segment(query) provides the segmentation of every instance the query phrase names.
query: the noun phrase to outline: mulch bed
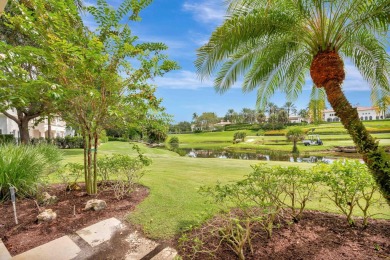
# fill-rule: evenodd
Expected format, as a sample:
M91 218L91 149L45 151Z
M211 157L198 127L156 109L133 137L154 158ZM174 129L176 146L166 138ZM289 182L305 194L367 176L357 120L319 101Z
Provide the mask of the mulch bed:
M287 223L287 219L282 219L280 228L276 228L273 232L271 239L267 239L264 231L257 227L254 229L254 233L261 234L252 240L252 245L254 250L253 255L247 247L245 253L246 259L330 259L334 260L345 259L390 259L390 220L371 220L369 226L365 228L359 225L355 227L350 227L347 223L345 217L339 215L314 211L307 211L298 223ZM199 252L194 255L193 246L200 243L191 243L188 238L194 238L196 234L204 233L206 225L187 233L187 242L181 247L178 243L179 254L185 259L222 259L226 260L233 259L238 259L234 253L226 244L222 244L216 252L212 255L200 252L200 250L209 250L215 248L219 241L217 237L208 238L204 241L203 248L196 248ZM218 219L213 218L213 223L219 223Z
M19 224L15 224L12 205L10 201L0 203L0 237L7 248L12 255L16 255L60 237L74 232L87 226L91 225L108 218L115 217L121 220L131 211L135 209L135 206L148 196L149 191L146 187L138 186L132 194L121 200L116 199L112 190L99 189L104 191L101 191L95 196L88 196L83 190L66 192L64 185L53 185L47 190L50 195L54 195L58 197L58 202L53 205L40 207L41 210L47 209L51 209L57 213L57 219L50 222L38 223L36 219L39 212L34 199L21 199L17 200L16 205ZM83 211L87 201L94 198L106 201L107 205L106 209L99 211ZM76 213L74 216L74 208Z

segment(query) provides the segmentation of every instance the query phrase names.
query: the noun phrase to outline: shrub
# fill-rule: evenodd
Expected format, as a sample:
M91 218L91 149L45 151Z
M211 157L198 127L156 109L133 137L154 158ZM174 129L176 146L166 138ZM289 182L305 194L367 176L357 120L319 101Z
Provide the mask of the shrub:
M31 138L30 140L30 144L36 145L41 144L53 144L59 148L64 149L68 148L70 149L74 149L83 148L84 145L83 138L78 136L66 136L65 138L63 137L57 137L53 139L37 138Z
M276 167L274 171L270 171L270 174L275 174L277 177L279 185L283 192L283 195L278 197L277 200L281 207L290 209L290 214L294 222L298 222L305 208L308 201L312 199L318 187L318 176L312 172L300 169L299 167Z
M237 140L239 140L244 141L246 136L246 132L237 132L235 133L234 134L233 141L237 142Z
M0 136L0 144L2 144L15 143L16 139L15 141L14 135L10 134L3 134L1 135Z
M55 170L61 158L61 153L55 147L47 145L33 146L18 146L9 144L7 145L0 145L0 199L4 199L9 197L9 187L14 186L17 191L17 195L21 197L28 196L35 196L38 190L44 183L44 177Z
M116 197L117 199L121 199L125 196L133 191L135 185L144 174L143 167L151 165L151 159L150 159L142 154L138 146L134 145L133 149L137 151L138 155L137 157L132 157L128 155L116 154L110 156L106 156L98 160L97 164L97 168L98 174L101 178L101 180L107 183L111 183Z
M343 161L339 161L335 161L332 165L319 164L313 168L313 171L318 173L321 178L320 180L328 187L328 191L323 193L324 196L335 204L341 213L345 215L349 224L351 225L355 225L355 221L353 217L354 213L357 208L361 209L363 213L363 225L368 225L369 211L370 206L376 202L373 196L378 189L376 184L366 165L361 163L357 160L347 160Z
M99 138L100 143L104 143L108 142L108 138L105 130L104 130L100 133Z
M173 138L172 136L168 142L170 146L171 149L175 150L179 148L179 138L175 136L173 136Z

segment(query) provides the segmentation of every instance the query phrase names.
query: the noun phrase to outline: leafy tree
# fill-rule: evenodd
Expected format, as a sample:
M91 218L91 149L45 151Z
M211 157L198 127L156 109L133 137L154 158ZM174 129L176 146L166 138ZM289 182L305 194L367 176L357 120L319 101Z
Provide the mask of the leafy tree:
M291 128L287 131L286 136L287 140L293 142L293 146L292 153L299 153L298 147L297 146L297 142L303 140L305 136L305 134L301 128L293 127L295 128Z
M169 61L161 52L168 48L162 43L137 43L137 37L131 34L130 26L119 23L127 16L132 21L139 20L138 12L148 5L151 1L124 1L116 11L104 1L98 1L97 6L90 6L86 9L95 17L98 27L95 32L91 32L84 26L73 1L33 0L28 2L35 8L33 13L21 3L17 3L17 7L25 14L34 15L34 20L27 16L22 16L17 20L22 28L28 29L29 36L38 38L47 49L51 59L51 71L60 91L58 106L62 117L78 128L84 138L84 173L87 192L95 195L97 191L97 156L99 135L104 128L126 125L130 127L136 125L140 125L153 117L156 118L161 112L160 101L154 95L155 88L146 82L149 78L162 74L178 67L175 62Z
M28 28L21 26L21 20L27 13L32 20L39 18L39 11L33 12L33 5L26 5L23 9L19 7L19 3L15 1L9 1L5 14L0 17L0 46L1 50L0 65L0 111L18 125L21 141L24 145L29 143L29 137L28 126L30 121L44 115L50 111L55 112L55 103L58 99L59 91L56 86L51 64L53 60L48 48L45 45L45 40L33 34L29 29L36 31L30 25L26 25ZM52 13L58 12L55 7L43 6L43 10L50 9ZM50 24L46 26L48 30L55 29ZM13 109L14 113L9 113L8 109Z
M181 121L183 122L179 122L176 126L176 129L177 127L179 133L184 132L190 132L191 130L191 123L186 121Z
M204 112L198 117L196 122L197 126L201 128L201 130L210 130L213 125L219 121L219 119L215 113L213 112Z
M287 111L286 111L282 109L283 110L278 111L277 116L277 122L284 125L288 123L289 121L288 115Z
M347 100L342 90L342 86L345 76L343 57L349 57L372 89L372 100L378 100L389 91L390 58L385 48L389 41L387 36L390 20L390 0L337 0L333 1L321 0L282 0L274 1L252 0L230 0L226 20L214 31L207 44L199 49L196 64L199 75L208 76L218 69L214 83L218 92L225 92L236 82L240 75L244 75L243 90L247 92L257 88L258 104L263 107L276 90L286 93L289 100L293 100L300 94L305 82L305 76L309 73L316 87L324 89L327 99L344 126L348 131L371 171L387 200L390 204L390 158L367 131L359 118L357 110Z

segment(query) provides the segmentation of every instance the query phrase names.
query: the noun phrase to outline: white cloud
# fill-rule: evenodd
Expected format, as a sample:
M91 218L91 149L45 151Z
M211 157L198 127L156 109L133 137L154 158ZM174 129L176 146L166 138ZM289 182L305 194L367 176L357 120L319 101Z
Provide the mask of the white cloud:
M204 23L219 23L223 21L225 15L226 9L225 5L224 5L222 0L202 0L201 2L197 3L193 3L189 1L185 2L183 6L184 10L192 13L196 21Z
M200 88L211 87L213 86L213 82L210 80L201 81L195 72L190 71L186 70L181 70L176 72L172 72L163 77L156 78L153 83L159 87L163 88L178 89L196 89Z
M357 69L351 62L347 60L345 64L346 78L343 85L343 90L346 91L365 91L370 90L370 88L368 84L363 78L360 73Z
M179 70L181 71L172 72L163 77L156 78L152 83L162 88L177 89L192 89L209 88L214 87L213 78L210 79L200 80L200 78L195 72L187 70ZM238 80L231 88L241 88L242 80Z

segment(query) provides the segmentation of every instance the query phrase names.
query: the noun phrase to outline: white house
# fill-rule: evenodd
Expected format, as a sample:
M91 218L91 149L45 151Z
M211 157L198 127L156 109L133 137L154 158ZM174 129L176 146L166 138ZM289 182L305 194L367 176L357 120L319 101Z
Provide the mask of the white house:
M49 126L47 118L41 120L37 118L29 121L29 134L31 138L48 138L48 132ZM64 137L68 135L73 135L73 130L67 128L65 121L58 117L53 117L50 122L51 128L51 138L60 137ZM12 120L7 117L2 113L0 113L0 134L12 134L17 140L19 137L19 129L17 124ZM6 111L12 115L16 115L16 111L14 109L10 109Z
M295 115L293 115L289 117L289 122L292 123L299 123L311 121L308 119L304 119L303 117Z
M383 114L380 114L375 107L357 107L357 111L361 120L377 120L384 119L384 118ZM324 110L323 115L323 117L324 121L329 122L339 122L340 120L336 115L334 111L335 110Z

